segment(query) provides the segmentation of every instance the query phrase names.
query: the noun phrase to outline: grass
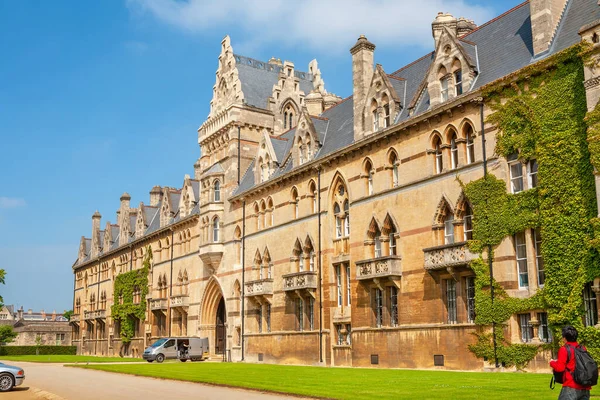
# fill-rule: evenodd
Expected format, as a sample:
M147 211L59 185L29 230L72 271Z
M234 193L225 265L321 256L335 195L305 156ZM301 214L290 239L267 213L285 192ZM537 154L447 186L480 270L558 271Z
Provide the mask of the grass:
M459 399L463 400L478 399L492 400L521 399L535 400L540 399L557 399L560 389L560 384L553 390L549 390L550 374L509 373L490 373L375 369L310 367L233 363L175 363L163 364L125 365L127 364L76 366L82 368L153 377L247 388L315 397L338 399L407 399L411 398L428 399ZM591 397L600 397L600 391L594 390Z
M49 363L104 363L127 362L146 362L139 358L102 357L78 355L32 355L10 356L0 356L0 361L17 361L26 362Z

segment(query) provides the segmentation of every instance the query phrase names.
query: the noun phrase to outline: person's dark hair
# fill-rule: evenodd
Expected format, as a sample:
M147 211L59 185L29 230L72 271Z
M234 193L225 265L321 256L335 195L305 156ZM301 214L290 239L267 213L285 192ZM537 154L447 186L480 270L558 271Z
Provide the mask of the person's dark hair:
M576 329L574 327L570 326L564 326L562 330L562 337L566 339L569 342L576 342L578 337L578 333Z

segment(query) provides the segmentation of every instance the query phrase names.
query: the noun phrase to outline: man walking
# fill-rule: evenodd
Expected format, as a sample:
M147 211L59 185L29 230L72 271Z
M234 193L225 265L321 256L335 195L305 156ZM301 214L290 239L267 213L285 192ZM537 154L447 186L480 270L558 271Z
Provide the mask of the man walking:
M574 327L570 326L565 326L562 330L562 336L566 342L558 351L558 355L557 360L551 360L550 365L556 373L563 373L563 381L562 388L558 400L589 400L591 387L580 385L574 381L572 374L576 367L575 349L578 345L577 341L578 333Z

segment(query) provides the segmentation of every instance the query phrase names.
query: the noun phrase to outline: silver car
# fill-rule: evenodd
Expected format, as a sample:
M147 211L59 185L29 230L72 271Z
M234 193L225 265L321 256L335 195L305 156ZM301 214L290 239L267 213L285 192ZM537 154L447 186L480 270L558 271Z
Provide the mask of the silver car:
M14 386L18 386L23 384L25 377L24 370L21 368L4 364L0 362L0 392L5 392L11 390Z

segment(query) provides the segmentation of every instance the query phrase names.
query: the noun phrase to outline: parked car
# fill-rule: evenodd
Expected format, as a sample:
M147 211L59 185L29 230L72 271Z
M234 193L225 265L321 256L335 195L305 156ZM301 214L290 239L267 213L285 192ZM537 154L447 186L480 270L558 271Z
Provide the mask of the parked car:
M183 362L188 360L195 361L202 361L209 355L209 347L208 338L186 337L178 337L174 338L163 338L159 339L146 349L143 354L143 359L153 363L155 359L158 363L162 363L165 359L178 359Z
M0 392L5 392L11 390L14 386L18 386L23 384L25 377L24 370L21 368L4 364L0 362Z

